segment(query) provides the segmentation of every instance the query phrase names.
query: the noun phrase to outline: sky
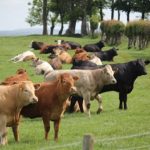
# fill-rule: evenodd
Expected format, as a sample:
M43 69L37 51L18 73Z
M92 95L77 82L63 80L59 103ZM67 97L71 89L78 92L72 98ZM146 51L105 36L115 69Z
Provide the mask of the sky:
M27 18L28 14L28 10L29 6L28 5L27 6L28 2L32 2L32 0L0 0L0 31L10 30L23 29L27 28L31 28L30 25L24 20ZM104 11L105 15L104 19L110 19L111 14L110 11L106 10ZM126 22L126 15L125 13L121 13L121 22L122 20L125 24ZM131 19L136 19L137 16L139 16L139 13L132 13L131 15ZM117 13L115 13L115 17L117 20ZM35 26L38 27L40 26ZM31 27L34 28L36 27Z

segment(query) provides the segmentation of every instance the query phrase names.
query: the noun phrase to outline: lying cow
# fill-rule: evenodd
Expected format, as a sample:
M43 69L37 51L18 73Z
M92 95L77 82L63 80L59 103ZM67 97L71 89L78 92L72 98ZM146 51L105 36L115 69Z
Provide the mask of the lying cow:
M55 40L56 43L57 41L58 45L62 44L66 44L66 43L70 45L71 49L74 49L81 48L81 45L79 43L70 41L59 40Z
M50 53L54 54L54 53L53 49L58 48L63 48L66 52L69 48L70 50L70 45L66 43L67 44L55 45L50 44L52 45L46 45L41 48L40 51L41 54L45 54Z
M68 64L72 63L72 59L71 55L67 52L63 50L60 49L60 48L57 48L53 49L53 50L56 56L58 56L58 57L61 61L63 63L67 63Z
M127 107L127 95L132 92L134 85L135 80L140 76L145 75L147 74L145 69L145 65L149 64L150 62L149 60L145 60L145 61L141 59L137 59L126 63L115 64L111 64L112 68L114 68L114 70L117 66L118 70L115 74L115 77L117 81L117 83L112 85L105 85L101 91L100 93L111 91L114 91L119 92L119 98L120 102L119 105L119 109L123 109L123 107L126 111ZM99 66L95 67L82 66L75 69L95 69L99 68ZM76 101L79 101L78 99L79 99L78 97L74 97L71 105L70 112L72 112L74 106L75 100L76 98ZM81 98L80 98L80 102L82 103L83 99ZM81 112L83 109L84 108L81 108ZM80 105L81 106L82 104L81 103Z
M34 49L35 50L40 50L44 45L48 45L42 42L32 41L30 47Z
M16 63L18 62L31 60L36 59L36 57L34 53L30 51L26 51L22 53L17 55L17 56L14 57L10 59L12 61Z
M33 65L35 67L35 71L37 75L45 74L49 72L54 70L50 64L49 63L38 58L36 60L35 58L32 62L32 67Z
M113 58L118 55L117 50L119 49L113 48L111 49L106 51L102 51L96 52L94 54L103 61L113 61Z
M25 69L18 69L16 73L17 74L6 78L2 83L1 81L1 85L10 85L18 83L17 82L30 80L28 75Z
M18 126L19 122L19 115L22 108L22 107L27 105L31 103L36 103L38 100L38 98L34 95L35 89L32 82L30 81L25 81L23 82L18 83L20 84L10 85L6 85L8 86L1 85L0 88L0 145L5 145L7 142L7 127L12 127L14 131L15 130L15 126ZM36 88L40 86L38 84Z
M50 128L50 121L53 121L54 123L54 140L57 141L58 139L58 134L61 118L62 114L64 111L66 106L66 102L70 94L76 92L76 87L74 87L74 82L79 79L78 78L77 76L73 76L65 73L60 75L59 75L56 80L52 81L49 83L42 83L40 89L35 92L35 93L38 98L38 103L29 105L24 107L21 112L21 114L25 117L34 118L38 117L42 117L44 125L45 131L45 139L48 140L48 135ZM16 130L14 130L14 133L16 141L18 141L18 132L17 127L16 125Z
M104 85L111 84L115 84L116 82L116 80L113 75L114 75L114 73L110 65L106 65L106 66L100 69L94 70L60 70L56 71L56 70L50 73L49 73L45 76L45 80L48 81L50 81L54 79L60 74L64 73L64 72L72 74L70 75L75 75L79 76L79 80L75 83L75 85L77 88L77 93L78 95L83 97L84 98L87 109L87 112L90 118L90 99L92 99L92 100L96 98L98 102L99 106L98 110L96 111L100 112L102 110L101 105L101 99L99 95L97 94L100 92Z
M104 42L103 41L99 41L99 42L92 44L88 44L83 47L83 49L87 51L88 52L97 52L101 51L101 50L104 46Z

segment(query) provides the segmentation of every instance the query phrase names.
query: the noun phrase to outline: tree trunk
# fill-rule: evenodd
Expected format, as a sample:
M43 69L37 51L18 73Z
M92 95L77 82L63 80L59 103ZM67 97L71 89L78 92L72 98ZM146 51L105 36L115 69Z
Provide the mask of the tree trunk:
M131 21L130 20L130 11L128 11L127 14L127 22Z
M68 29L67 29L66 33L67 35L71 35L75 34L76 20L70 20Z
M103 8L101 6L100 11L100 16L102 22L103 20Z
M120 21L120 10L118 10L118 21Z
M87 31L87 22L86 17L85 15L82 19L81 30L81 34L83 35L87 35L88 34Z
M54 28L55 26L55 22L54 21L50 22L52 23L52 25L50 29L50 35L53 35Z
M47 27L47 15L48 17L47 8L47 0L43 0L43 18L42 16L43 24L43 35L47 35L48 34Z
M64 27L64 22L63 17L64 16L60 15L61 25L61 27L59 31L59 35L63 35L62 34Z
M142 14L141 19L144 20L145 16L145 12L142 12Z
M114 18L114 0L112 0L111 13L111 20L115 19Z

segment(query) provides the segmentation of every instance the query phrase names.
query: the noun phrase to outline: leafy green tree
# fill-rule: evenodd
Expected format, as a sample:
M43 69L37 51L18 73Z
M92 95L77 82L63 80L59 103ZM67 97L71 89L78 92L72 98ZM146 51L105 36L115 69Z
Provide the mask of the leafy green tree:
M141 14L141 19L145 19L145 14L150 12L150 0L134 0L134 9L133 7L134 11L135 11L141 12L142 16Z
M90 19L90 25L92 36L93 38L94 36L94 31L98 28L99 18L97 15L92 15Z

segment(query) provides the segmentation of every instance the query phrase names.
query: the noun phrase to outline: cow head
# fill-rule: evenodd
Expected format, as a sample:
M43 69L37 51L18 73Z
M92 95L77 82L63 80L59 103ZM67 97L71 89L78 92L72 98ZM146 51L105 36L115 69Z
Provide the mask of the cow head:
M106 65L103 69L103 76L106 84L116 84L117 82L114 76L114 73L116 72L113 71L111 66L110 65Z
M75 81L79 79L79 77L70 75L71 74L65 73L58 76L59 84L60 82L62 92L64 92L68 94L73 94L77 92L77 90L75 86L74 87Z
M147 74L146 70L145 65L148 64L148 61L145 61L141 59L137 59L134 63L135 63L135 72L138 76L145 75Z
M97 44L97 45L100 49L104 47L105 46L103 41L99 41Z
M24 104L24 106L30 104L30 103L34 103L38 102L38 99L35 95L35 90L39 88L40 86L40 84L37 84L35 87L31 81L25 81L20 83L19 82L19 87L20 91L19 95L21 100L23 100L20 102Z

